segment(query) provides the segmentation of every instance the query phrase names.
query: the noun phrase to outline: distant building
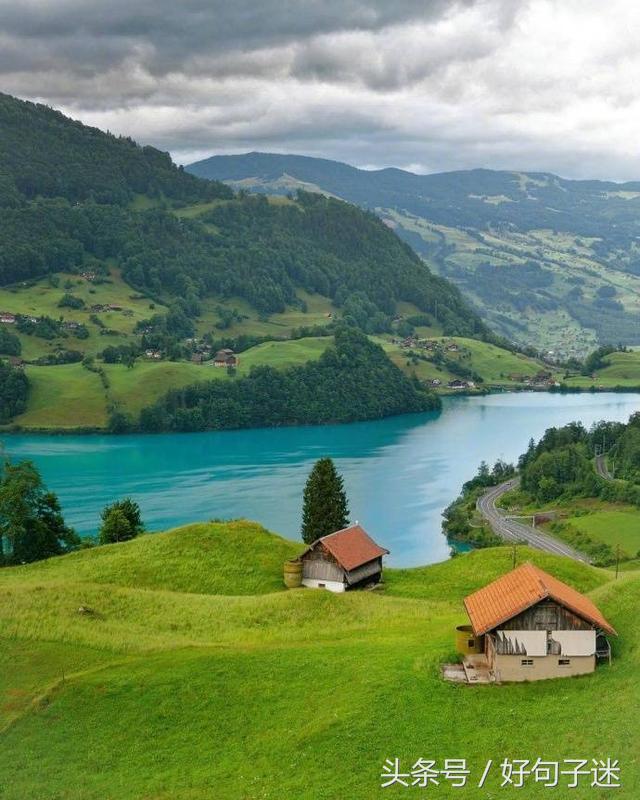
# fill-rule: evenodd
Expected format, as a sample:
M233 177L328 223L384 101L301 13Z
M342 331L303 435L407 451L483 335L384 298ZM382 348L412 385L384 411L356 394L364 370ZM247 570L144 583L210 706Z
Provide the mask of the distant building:
M458 379L454 379L447 384L448 388L456 390L468 389L475 388L475 383L471 381L466 381Z
M238 367L239 359L231 349L226 348L220 350L214 355L214 367Z
M617 635L615 630L589 598L530 563L526 563L465 598L464 603L471 625L459 627L459 647L475 674L484 673L490 681L528 681L586 674L594 671L599 658L610 659L610 646L606 634Z
M302 585L313 588L323 588L335 592L340 592L366 584L379 583L382 573L382 559L389 551L375 543L362 527L357 524L320 538L311 544L300 557L302 564Z
M159 360L162 358L162 354L160 350L154 349L147 349L145 352L145 358L153 360Z
M17 320L15 315L11 313L7 312L2 312L0 315L0 323L7 324L15 324Z

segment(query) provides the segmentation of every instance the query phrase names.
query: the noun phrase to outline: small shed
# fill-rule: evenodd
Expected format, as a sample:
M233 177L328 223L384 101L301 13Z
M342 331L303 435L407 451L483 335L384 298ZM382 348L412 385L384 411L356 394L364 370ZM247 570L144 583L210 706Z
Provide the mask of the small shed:
M313 588L323 588L335 592L339 592L380 581L382 574L382 558L390 552L376 543L360 525L356 524L318 539L311 544L301 555L302 567L302 585Z
M471 624L463 652L484 654L472 658L476 669L480 658L492 679L498 681L527 681L584 674L594 672L598 658L610 659L610 648L607 635L616 635L616 631L588 597L530 563L525 563L465 598L464 603Z

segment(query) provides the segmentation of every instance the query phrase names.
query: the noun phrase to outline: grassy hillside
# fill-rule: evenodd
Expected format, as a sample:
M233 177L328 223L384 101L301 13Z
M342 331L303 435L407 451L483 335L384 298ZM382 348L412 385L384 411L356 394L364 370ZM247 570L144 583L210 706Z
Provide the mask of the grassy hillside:
M532 378L542 372L550 373L553 380L561 380L562 372L537 359L516 352L512 352L489 343L461 337L426 337L436 344L453 368L444 363L440 364L435 361L433 351L423 350L419 348L405 348L388 340L380 341L391 359L408 374L415 373L421 380L430 381L436 379L440 380L446 390L445 384L458 376L454 366L458 365L480 376L483 381L477 385L487 388L495 387L514 388L525 387L527 378ZM412 353L422 353L428 360L412 360ZM455 351L448 349L453 345L457 346ZM640 368L638 374L640 379Z
M3 797L77 800L162 798L179 800L258 798L352 799L401 795L378 787L381 764L388 756L412 763L419 758L466 757L476 782L488 758L620 758L624 786L616 795L631 800L639 791L635 759L639 736L627 710L640 700L640 686L633 656L640 636L635 610L640 577L633 572L614 583L610 573L523 549L518 558L530 558L592 596L622 635L615 644L613 665L585 678L521 685L468 688L442 682L438 664L452 656L454 626L464 620L462 597L511 567L509 549L486 550L418 570L387 571L387 590L336 595L310 590L285 591L279 586L282 558L300 549L249 522L194 526L45 563L0 571L2 654L0 658L0 719L4 721L0 759ZM500 793L497 775L491 775L485 793L441 785L437 790L442 797L493 797ZM549 789L532 783L526 797L547 797ZM575 798L595 797L591 788L571 790ZM469 735L473 721L481 721L481 735ZM557 715L559 695L564 711Z
M588 388L592 386L599 388L613 388L618 387L633 388L640 387L640 350L631 350L627 352L616 352L605 357L609 365L595 371L592 376L572 376L565 380L567 385L582 388Z
M188 167L195 174L258 192L288 192L305 184L375 211L441 274L456 283L494 328L510 339L564 355L583 355L599 343L640 344L636 321L640 303L640 279L638 275L638 209L640 202L640 183L619 184L599 181L571 181L546 173L501 172L481 169L440 174L418 175L398 169L361 170L333 161L289 155L254 153L244 155L211 157Z
M179 388L199 382L213 380L230 380L227 370L183 361L143 361L137 361L133 369L121 364L107 364L103 366L109 384L106 390L98 373L87 370L81 363L55 366L27 366L25 370L31 384L27 411L14 419L13 424L25 428L73 429L77 427L98 428L106 426L110 407L114 404L124 412L135 413L155 402L165 394L168 388ZM280 369L305 363L319 357L333 339L329 337L286 341L268 342L251 348L241 355L237 375L248 374L252 366L260 364Z

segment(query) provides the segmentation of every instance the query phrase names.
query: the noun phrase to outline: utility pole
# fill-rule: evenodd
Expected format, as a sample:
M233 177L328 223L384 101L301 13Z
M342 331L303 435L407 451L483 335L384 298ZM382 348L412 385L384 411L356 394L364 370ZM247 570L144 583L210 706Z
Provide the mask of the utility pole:
M616 561L615 578L617 581L619 573L620 549L620 546L619 543L616 547Z
M516 566L517 556L517 542L514 541L513 545L512 554L512 566L514 570Z

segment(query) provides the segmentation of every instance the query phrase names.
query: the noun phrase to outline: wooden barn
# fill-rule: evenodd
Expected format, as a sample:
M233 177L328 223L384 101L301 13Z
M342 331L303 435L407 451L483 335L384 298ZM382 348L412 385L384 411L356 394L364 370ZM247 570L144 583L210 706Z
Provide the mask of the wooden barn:
M382 573L382 559L389 551L375 543L362 527L357 524L315 540L300 556L302 564L302 585L313 588L323 588L335 592L340 592L360 586L380 581Z
M610 659L610 645L606 634L618 635L589 598L530 563L526 563L465 598L464 604L471 623L464 649L466 653L465 662L479 673L485 672L492 681L527 681L586 674L594 671L599 658Z

